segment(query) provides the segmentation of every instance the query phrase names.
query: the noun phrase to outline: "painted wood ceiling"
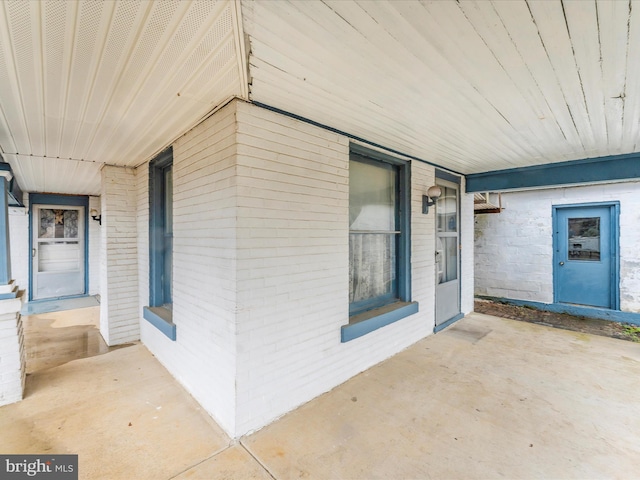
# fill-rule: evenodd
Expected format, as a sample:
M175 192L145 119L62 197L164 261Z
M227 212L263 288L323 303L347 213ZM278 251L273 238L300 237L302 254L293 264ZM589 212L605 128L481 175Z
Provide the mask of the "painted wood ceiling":
M172 0L150 1L69 1L47 0L39 1L8 0L0 2L0 147L24 191L100 194L100 165L137 166L195 124L216 106L232 96L246 96L246 76L240 51L237 5L234 1L188 1Z
M103 163L133 167L147 160L233 95L277 108L464 174L640 151L640 1L612 0L404 1L400 0L334 1L235 1L123 0L115 2L71 1L24 2L20 0L0 2L0 147L24 190L98 194L100 190L99 168Z

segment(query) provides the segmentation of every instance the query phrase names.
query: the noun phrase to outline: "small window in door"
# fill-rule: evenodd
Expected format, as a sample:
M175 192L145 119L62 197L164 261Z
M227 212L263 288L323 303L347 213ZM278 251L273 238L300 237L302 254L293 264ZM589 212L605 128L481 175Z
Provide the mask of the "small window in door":
M600 261L600 217L590 217L588 218L568 218L568 260L593 261Z

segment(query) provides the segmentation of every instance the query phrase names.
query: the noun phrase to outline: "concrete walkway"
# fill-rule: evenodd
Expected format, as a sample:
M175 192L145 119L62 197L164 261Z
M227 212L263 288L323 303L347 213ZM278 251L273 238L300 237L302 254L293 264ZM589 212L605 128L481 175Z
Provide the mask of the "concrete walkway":
M439 334L431 336L234 444L142 345L138 344L37 371L28 376L26 400L0 408L0 453L78 453L81 479L265 479L314 478L318 479L493 478L639 478L640 433L640 344L571 332L474 313Z

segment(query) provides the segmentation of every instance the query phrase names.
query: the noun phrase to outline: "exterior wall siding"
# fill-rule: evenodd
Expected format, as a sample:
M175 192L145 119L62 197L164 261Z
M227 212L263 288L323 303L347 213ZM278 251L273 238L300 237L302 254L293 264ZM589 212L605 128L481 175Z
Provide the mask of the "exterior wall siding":
M435 168L420 162L412 162L411 224L412 228L412 298L421 305L418 313L346 343L340 343L340 328L348 322L348 182L349 140L339 135L247 104L238 104L238 376L237 382L238 408L237 434L243 434L261 427L281 415L409 346L433 332L435 288L434 263L434 217L421 214L422 195L434 182ZM467 309L472 299L464 299ZM469 235L471 226L464 229Z
M236 231L235 103L231 103L179 139L173 146L173 216L174 220L173 283L173 320L176 326L177 340L173 342L145 320L141 320L141 339L158 359L188 390L228 433L235 433L236 291ZM141 287L139 316L142 317L141 307L149 304L149 253L148 233L149 227L148 168L147 164L138 168L137 201L139 239L137 246L140 263L138 273Z
M101 259L100 279L101 289L101 308L100 331L108 345L116 345L140 339L138 316L137 317L138 301L136 293L138 289L136 207L135 187L136 183L135 170L126 168L107 166L102 168L102 194Z
M341 327L348 323L348 282L349 138L240 101L233 101L173 144L174 219L173 316L178 338L173 342L142 317L142 306L148 304L149 253L148 248L148 163L137 168L136 185L138 280L142 341L233 438L262 427L287 412L400 351L433 332L435 291L434 214L421 214L422 195L435 181L435 168L422 162L411 162L412 299L420 304L419 312L347 343L341 343ZM472 213L463 213L463 288L463 310L473 305L472 290L473 275L464 271L472 261ZM463 209L473 205L464 196Z
M640 235L640 182L605 184L512 192L502 194L503 211L499 214L480 214L475 217L475 294L553 304L553 251L552 206L610 201L620 201L620 306L622 311L640 312L640 253L637 248L637 239Z

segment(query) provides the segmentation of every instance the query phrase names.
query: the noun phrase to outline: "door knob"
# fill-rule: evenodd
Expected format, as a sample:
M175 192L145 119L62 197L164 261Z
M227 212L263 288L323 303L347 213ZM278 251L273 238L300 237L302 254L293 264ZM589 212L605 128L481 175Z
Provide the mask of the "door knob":
M564 262L562 261L558 263L560 264L558 265L563 266L564 264Z

